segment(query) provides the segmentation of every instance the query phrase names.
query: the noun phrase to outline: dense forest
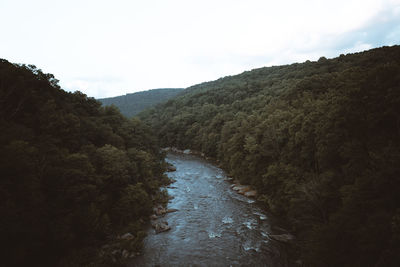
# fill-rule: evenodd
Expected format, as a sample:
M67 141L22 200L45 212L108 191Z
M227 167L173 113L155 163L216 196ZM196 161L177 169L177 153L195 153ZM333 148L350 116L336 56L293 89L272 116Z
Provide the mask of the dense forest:
M296 236L294 247L305 266L400 266L400 46L375 48L365 52L345 55L332 59L321 58L317 61L262 68L190 87L181 95L139 116L155 129L162 145L200 151L217 160L225 170L244 184L250 184L259 191L258 199L265 208L287 220Z
M53 75L44 73L32 65L19 65L0 60L0 197L0 208L1 266L85 266L89 264L111 266L114 262L105 256L98 258L99 248L120 234L129 232L124 243L126 251L135 252L139 250L145 233L141 230L152 211L153 202L163 197L163 192L159 191L159 186L166 182L164 156L160 151L156 141L149 128L136 119L128 120L114 107L101 107L101 103L79 92L69 93L60 89Z
M107 106L114 105L119 108L120 112L124 115L129 118L136 115L147 108L149 108L158 104L166 101L176 96L183 91L183 89L175 88L166 88L164 89L156 89L140 92L128 94L121 96L106 98L98 99L103 105Z

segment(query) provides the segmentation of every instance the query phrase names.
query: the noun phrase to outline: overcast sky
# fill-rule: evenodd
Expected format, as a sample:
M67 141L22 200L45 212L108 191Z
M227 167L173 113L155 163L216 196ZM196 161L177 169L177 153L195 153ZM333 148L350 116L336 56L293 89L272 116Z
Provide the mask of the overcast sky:
M361 51L380 46L400 44L400 0L337 0L333 1L301 0L109 0L0 0L0 57L14 63L34 64L45 72L54 74L64 89L71 91L78 90L96 98L113 96L156 88L185 87L260 67L315 60L322 56L330 58L345 53Z

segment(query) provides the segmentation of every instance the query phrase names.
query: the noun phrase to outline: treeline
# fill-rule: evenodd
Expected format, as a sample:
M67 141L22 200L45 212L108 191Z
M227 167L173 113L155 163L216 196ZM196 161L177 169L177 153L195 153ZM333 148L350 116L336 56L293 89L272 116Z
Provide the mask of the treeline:
M332 59L322 57L318 61L256 69L239 75L197 85L187 89L185 94L141 115L157 132L162 145L194 149L219 160L224 169L245 184L251 184L258 190L260 202L269 210L287 219L297 237L295 247L305 266L399 266L400 262L400 46L378 48L360 53L345 55Z
M151 130L136 119L129 120L122 116L115 107L101 107L101 103L79 92L69 93L60 89L53 75L45 74L34 66L12 64L4 60L0 60L0 211L1 266L86 266L95 262L94 266L114 264L106 259L98 260L99 247L112 237L125 232L130 232L132 236L127 249L131 251L138 251L145 233L141 229L152 209L153 201L160 196L159 187L167 178L163 175L165 164Z
M119 108L120 112L124 115L129 118L134 116L146 109L154 106L158 104L166 101L176 96L183 91L183 89L177 88L166 88L164 89L155 89L141 92L133 93L115 97L106 98L98 99L103 105L107 106L114 105Z

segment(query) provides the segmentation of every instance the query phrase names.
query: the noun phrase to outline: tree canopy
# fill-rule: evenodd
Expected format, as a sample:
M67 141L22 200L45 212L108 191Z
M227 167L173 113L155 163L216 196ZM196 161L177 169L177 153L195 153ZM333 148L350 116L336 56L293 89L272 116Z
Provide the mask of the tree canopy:
M123 231L130 231L137 241L133 246L140 246L143 236L142 227L151 211L154 197L159 191L159 187L167 178L163 175L165 164L155 138L150 129L136 119L128 120L114 107L102 107L100 102L79 92L69 93L60 89L53 75L44 73L33 65L20 65L12 64L5 60L0 60L0 224L0 234L2 241L2 263L6 266L39 266L74 265L88 265L98 254L100 245L104 243L110 235L115 235Z

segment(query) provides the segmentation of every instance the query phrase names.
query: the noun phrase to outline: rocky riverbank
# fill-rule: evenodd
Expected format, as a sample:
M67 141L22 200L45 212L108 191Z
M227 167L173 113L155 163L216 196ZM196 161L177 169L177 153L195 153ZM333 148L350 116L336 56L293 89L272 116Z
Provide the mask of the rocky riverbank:
M168 224L168 222L162 219L165 215L165 214L175 212L179 210L177 209L168 209L162 206L163 205L159 205L153 209L154 212L155 213L150 216L151 222L151 224L157 234L163 232L170 230L171 228Z
M254 189L249 185L243 185L237 180L232 180L233 184L231 186L232 190L236 191L238 193L247 197L253 198L257 198L258 195L256 190ZM193 155L201 157L209 161L215 162L215 163L219 164L218 160L215 160L211 158L207 157L206 157L204 153L188 149L182 150L179 149L174 147L167 147L162 149L163 151L168 152L180 153L188 155ZM169 172L176 171L176 167L170 164L169 164L167 168L168 173Z

